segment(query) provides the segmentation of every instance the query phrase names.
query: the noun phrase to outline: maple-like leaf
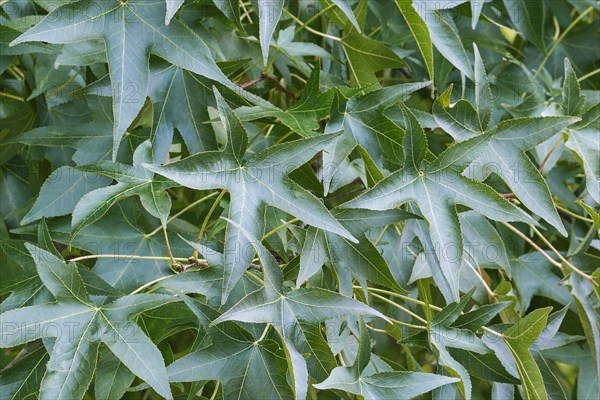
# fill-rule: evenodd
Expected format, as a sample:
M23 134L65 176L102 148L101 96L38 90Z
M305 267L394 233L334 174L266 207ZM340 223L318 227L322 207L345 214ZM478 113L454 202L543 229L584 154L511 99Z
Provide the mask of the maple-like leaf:
M42 338L56 338L39 394L41 399L82 399L93 377L100 343L104 343L132 372L147 382L163 397L172 398L163 359L159 350L132 319L135 315L178 300L172 296L152 294L140 294L121 297L111 303L100 305L94 303L90 297L74 263L66 263L50 253L27 243L28 249L36 263L37 271L45 286L52 294L56 302L15 309L1 314L3 326L0 347L11 347Z
M361 321L359 329L359 348L353 365L349 367L344 366L335 368L326 380L313 386L319 389L338 389L371 399L407 399L419 396L441 386L459 381L458 379L434 374L401 371L379 372L369 375L365 370L371 358L371 349L370 338L365 324Z
M259 398L265 398L283 400L291 400L295 398L286 378L287 367L284 353L276 342L271 339L254 338L250 333L233 322L227 322L216 325L210 324L219 317L220 313L211 307L191 298L183 297L186 303L195 314L206 333L209 345L192 352L174 362L168 366L167 371L171 382L192 382L202 380L220 380L223 385L223 395L226 400L233 399L240 399L251 400Z
M252 237L262 237L264 227L261 210L265 204L271 205L297 217L309 224L341 235L353 241L356 240L330 213L318 199L290 179L287 174L307 162L333 139L333 135L323 136L281 144L270 148L246 160L247 134L240 121L218 93L216 93L219 111L227 133L227 143L223 151L204 152L167 165L144 165L150 170L189 188L201 190L222 188L229 190L231 198L229 218L251 233ZM228 224L225 241L225 278L223 284L223 302L252 261L253 257L248 239L236 225Z
M247 93L243 92L226 77L217 66L208 47L200 37L180 21L173 19L169 25L165 25L166 3L161 0L109 0L98 2L94 0L83 0L66 4L56 8L36 25L13 41L11 45L27 42L41 41L58 44L66 44L101 38L105 43L113 94L113 113L114 117L113 140L113 159L115 158L122 136L142 108L148 93L149 63L150 54L155 54L173 64L218 82L260 103L267 103Z
M427 139L413 114L403 105L403 111L406 128L403 139L404 155L404 168L393 173L369 190L343 205L349 208L361 208L375 210L385 210L395 208L407 202L416 202L428 225L433 247L443 269L460 270L463 256L463 240L456 205L464 205L494 220L503 221L518 221L533 222L529 216L515 206L504 199L487 185L464 177L462 173L467 167L484 149L486 145L494 137L494 132L476 137L451 147L433 159L427 147ZM451 285L454 296L458 301L458 281L453 281Z
M475 47L475 107L466 100L462 99L450 107L452 87L445 91L434 103L433 114L438 124L456 140L460 142L493 130L495 135L488 143L484 151L473 162L466 175L481 181L486 179L490 174L495 173L506 183L525 206L551 224L565 237L567 233L555 208L549 189L542 175L524 152L530 150L553 137L575 122L577 118L557 117L526 117L507 120L491 128L490 124L493 102L485 69L476 46Z
M252 245L262 263L265 280L264 287L248 295L217 318L212 324L218 324L225 321L237 321L251 323L270 323L276 328L285 344L290 358L294 375L296 398L305 399L307 394L308 370L304 356L296 349L307 343L307 335L302 329L303 323L313 325L318 324L328 319L350 315L361 315L379 317L388 320L385 316L365 304L344 296L338 293L319 288L301 288L290 291L285 291L282 271L274 258L260 242L242 227L238 227ZM234 222L230 221L234 225L238 225Z

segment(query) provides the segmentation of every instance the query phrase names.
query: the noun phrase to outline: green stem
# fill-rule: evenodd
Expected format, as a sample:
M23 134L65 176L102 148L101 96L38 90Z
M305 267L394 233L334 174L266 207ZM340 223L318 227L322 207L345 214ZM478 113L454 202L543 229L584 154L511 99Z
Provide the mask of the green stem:
M271 325L269 324L268 323L264 330L261 336L255 343L257 344L263 341L265 338L269 330Z
M374 292L384 294L417 304L425 307L426 303L417 299L412 298L408 296L403 295L388 291L383 289L368 287L368 292ZM436 311L441 311L441 308L434 305L430 305L431 308ZM358 289L362 289L362 286L353 286L353 288Z
M220 385L220 381L217 380L216 385L215 383L215 388L210 398L210 400L215 400L219 390Z
M600 68L597 69L586 74L577 79L578 82L580 83L588 78L597 74L600 73Z
M574 28L576 24L580 21L589 13L595 8L589 7L581 13L578 17L574 19L570 25L562 32L558 39L554 41L550 49L540 64L535 73L533 77L536 78L542 70L546 63L549 59L560 43L569 32Z
M555 203L555 207L562 212L571 216L577 219L579 219L586 222L592 223L594 222L593 220L586 217L581 216L563 207L562 207Z
M529 225L533 231L556 255L562 262L574 271L574 272L592 283L592 285L597 286L597 284L592 277L584 272L577 268L570 262L564 257L562 255L543 235L539 230L532 225Z
M165 280L175 275L168 275L156 279L145 284L136 289L132 292L129 294L132 295L139 293L145 289L152 286L161 281Z
M0 97L4 97L18 101L23 102L25 102L26 101L22 98L15 95L10 94L5 92L0 92Z
M266 234L263 236L263 240L266 239L285 227L289 225L299 221L299 218L295 218L282 224L270 231Z
M214 192L190 204L167 220L167 225L180 216L194 207L210 198L215 196L218 192ZM146 238L150 237L154 235L160 231L163 227L162 224L155 229L155 230L150 233L146 235Z
M427 321L423 318L415 313L404 307L392 301L385 297L379 295L375 293L370 293L373 297L377 298L402 311L423 323L427 324Z
M296 35L304 29L322 15L336 6L333 2L332 4L325 8L324 8L309 19L296 29L295 34Z
M342 42L342 38L334 36L323 33L308 26L304 26L305 29L310 32L316 35L320 36L324 38L333 40L338 42ZM300 20L292 13L286 9L283 10L296 22L296 23L304 25L304 23Z
M546 251L545 251L534 242L526 235L524 234L516 228L509 224L505 222L500 222L505 226L524 240L537 251L541 254L553 265L560 269L563 274L565 273L564 269L561 263L558 262L548 255Z
M416 329L423 330L427 330L427 327L425 326L420 325L412 324L398 320L393 318L387 317L388 318L394 323L400 325L405 326Z
M173 256L170 244L166 227L166 222L164 226L163 225L163 230L164 234L165 242L170 260L172 265L176 264L176 262Z
M215 200L204 220L198 235L197 239L197 243L200 243L205 232L209 221L213 213L223 197L227 191L223 190L222 190L218 197ZM193 257L197 258L198 254L198 250L194 248Z
M102 254L98 255L88 255L75 258L66 261L72 262L76 262L89 259L113 258L124 259L129 259L152 260L158 260L171 261L171 257L151 256L122 255L114 254ZM173 257L173 260L187 262L189 258L181 258Z

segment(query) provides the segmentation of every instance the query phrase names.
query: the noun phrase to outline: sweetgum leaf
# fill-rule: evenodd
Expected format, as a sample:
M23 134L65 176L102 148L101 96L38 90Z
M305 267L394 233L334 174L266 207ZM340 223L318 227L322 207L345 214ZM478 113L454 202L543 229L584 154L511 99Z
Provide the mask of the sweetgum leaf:
M135 315L177 300L170 296L143 294L122 297L107 305L97 306L90 298L75 265L66 263L55 256L28 243L28 249L35 261L40 278L57 302L38 305L9 311L2 314L2 320L14 324L15 330L3 331L0 344L5 348L47 337L55 337L56 341L40 388L40 399L82 399L95 371L99 344L104 343L130 370L150 384L158 393L167 398L172 398L162 357L157 348L131 319Z
M108 59L111 82L114 91L113 104L114 123L113 132L113 160L115 159L122 136L141 109L148 93L148 81L149 73L148 60L151 53L157 55L175 65L184 68L234 89L240 91L221 71L216 64L207 45L189 28L178 20L172 20L168 26L163 23L166 15L166 3L162 1L148 0L108 1L99 3L92 0L83 0L59 6L31 29L11 42L11 45L27 42L43 41L48 43L65 44L94 39L102 39L105 43Z
M217 93L220 114L228 136L227 144L222 151L200 153L177 162L161 166L144 164L145 168L192 189L214 189L221 188L229 190L232 199L228 217L238 225L228 224L225 242L225 278L223 284L223 302L246 269L251 263L253 257L249 250L251 244L238 226L250 232L252 237L262 237L261 211L263 205L268 204L291 214L316 227L337 233L353 241L357 241L329 212L318 199L290 179L287 174L308 161L335 137L331 135L318 137L285 143L274 146L246 160L247 134L240 121Z

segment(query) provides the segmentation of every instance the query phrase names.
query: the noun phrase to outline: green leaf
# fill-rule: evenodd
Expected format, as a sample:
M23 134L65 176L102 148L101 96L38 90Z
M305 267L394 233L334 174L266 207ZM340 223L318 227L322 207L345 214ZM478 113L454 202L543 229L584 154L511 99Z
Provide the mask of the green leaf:
M418 0L413 0L413 7L427 26L431 41L438 51L462 73L471 79L473 78L473 68L454 24L445 18L443 11L437 11L434 4L433 8L426 1ZM452 5L457 5L454 1Z
M540 370L535 361L529 349L533 344L540 334L545 326L551 307L539 309L533 311L524 318L507 329L502 335L502 339L506 344L515 360L526 400L533 399L548 399L547 393L544 387L544 382Z
M219 69L213 59L208 47L199 36L178 20L172 20L169 25L163 25L166 14L166 3L162 1L148 0L129 0L125 2L104 2L98 4L92 0L84 0L73 3L69 3L56 8L36 25L11 43L15 45L20 43L42 41L50 43L65 44L94 39L102 39L105 43L108 59L111 81L114 90L113 105L114 122L113 135L113 160L115 159L123 134L134 120L141 109L148 93L148 79L149 75L148 60L151 52L173 64L201 75L242 93Z
M135 376L111 351L101 351L100 354L96 372L94 391L96 398L101 399L111 399L122 398L126 391L132 385Z
M491 219L502 221L530 221L529 217L513 205L503 199L489 187L481 183L467 179L461 173L485 148L486 144L492 139L492 135L481 135L453 146L441 154L430 164L426 163L427 141L422 129L410 111L404 108L405 118L408 125L403 141L405 165L403 169L393 173L371 189L345 204L346 207L379 210L391 209L411 201L416 203L428 224L433 247L443 270L450 271L459 271L461 267L463 248L463 241L456 206L458 204L467 206ZM458 280L454 278L449 282L454 298L458 300Z
M104 175L117 180L118 184L91 191L82 197L77 203L73 211L72 230L71 236L75 237L82 229L98 220L117 202L130 196L137 195L140 199L143 206L150 214L159 219L165 226L171 207L171 201L166 189L175 186L173 182L167 180L154 178L154 174L146 170L142 165L153 161L151 143L147 141L139 146L134 153L132 166L109 162L90 165L80 166L79 169L85 172Z
M357 241L329 212L319 200L290 179L287 174L308 161L336 137L330 135L284 143L270 148L245 160L247 133L233 112L217 94L220 114L228 136L227 146L222 151L200 153L180 161L162 166L144 164L144 167L189 188L200 190L221 188L229 190L231 197L229 218L241 227L251 233L251 237L262 237L263 229L259 212L265 204L273 206L299 218L316 227L339 234L353 241ZM249 252L251 244L236 225L228 224L225 242L225 277L223 285L223 302L252 261L253 255Z
M166 10L167 8L165 19L165 24L168 25L179 9L183 4L186 0L165 0L166 2Z
M39 340L26 345L9 364L0 371L0 376L2 383L0 386L0 394L1 398L15 400L36 397L49 357L44 346Z
M397 371L376 373L371 375L362 375L371 355L370 340L365 324L361 323L360 328L359 351L357 358L351 367L337 367L326 380L316 385L317 389L338 389L368 398L412 398L428 392L438 387L457 381L456 379L433 374L428 374L416 372L403 372Z
M412 5L412 0L396 0L396 3L414 38L425 63L429 77L433 85L434 75L433 44L427 26L419 14L415 10Z
M215 150L217 145L212 128L204 122L210 120L207 106L214 106L211 86L207 79L175 66L162 63L151 67L151 74L149 88L149 95L153 104L155 125L152 138L153 158L152 162L161 162L168 159L169 149L172 143L175 129L180 133L190 154L194 154L203 151Z
M280 2L258 1L258 6L260 39L260 43L262 52L263 62L266 67L269 55L269 51L273 35L276 27L281 17L284 6L284 2Z
M565 145L577 154L583 165L586 177L586 189L595 202L600 204L600 152L596 151L600 145L600 103L597 104L583 113L581 121L571 126L568 132L568 139Z
M496 315L509 305L512 304L509 302L501 302L497 303L484 305L480 307L459 316L452 325L458 328L472 330L476 330L490 322Z
M374 73L386 68L396 68L407 67L407 65L399 55L388 47L385 43L374 40L353 29L346 34L342 40L343 49L349 64L349 75L353 86L363 88L378 84Z
M400 100L407 97L414 92L425 87L429 83L398 84L365 94L356 94L347 100L339 93L335 94L328 124L325 129L325 134L334 134L342 131L343 133L327 146L323 155L323 160L325 172L324 177L325 194L327 194L338 167L350 154L358 144L371 156L378 157L374 160L380 167L391 163L397 163L399 155L402 154L402 130L382 113Z
M333 96L332 92L321 93L320 88L320 68L316 66L313 70L307 82L301 97L294 105L285 111L270 105L266 108L260 105L251 107L240 107L234 111L241 121L249 121L267 117L274 117L293 131L305 138L316 136L317 134L316 130L320 128L319 121L325 117L330 109Z
M269 323L277 329L286 345L286 349L291 356L292 370L295 376L295 393L298 398L306 398L308 373L305 361L297 350L306 340L306 334L298 336L297 330L302 328L301 321L308 324L318 324L328 319L350 315L361 315L378 317L388 320L385 316L365 304L336 293L319 288L301 288L287 292L283 291L283 275L280 268L271 254L260 243L256 238L247 237L257 253L262 264L265 277L265 287L246 296L238 303L230 308L212 323L217 324L227 321L237 321L249 323ZM239 226L245 236L250 236L249 232Z
M217 311L196 301L190 299L185 301L190 306L202 324L207 330L211 345L191 353L169 365L167 369L171 382L191 382L201 380L220 380L224 386L223 395L225 399L254 399L264 397L275 399L294 399L293 393L286 380L286 362L283 353L276 342L270 339L257 341L245 330L232 322L216 325L210 323L220 316Z
M331 0L331 2L335 4L346 16L353 25L358 32L360 33L361 30L358 22L349 4L344 0Z
M165 260L143 259L138 259L134 256L149 256L167 257L168 253L164 237L161 233L161 222L144 211L137 201L127 199L122 201L106 213L100 220L82 229L76 237L71 238L71 230L70 221L64 220L58 221L50 226L54 241L70 245L96 255L105 255L96 262L93 270L98 276L121 292L129 292L153 280L173 274L169 262ZM168 237L174 256L188 254L189 246L176 236L177 231L172 226ZM111 236L105 233L112 232Z
M522 0L513 1L503 0L507 12L517 31L527 39L537 46L541 50L545 52L546 48L544 37L545 13L545 3L541 0L526 1Z
M534 296L539 295L552 299L560 304L567 305L572 299L568 290L561 282L561 278L555 274L555 267L549 263L547 259L541 254L537 252L523 254L516 259L511 260L511 268L521 307L524 310L528 309L531 301Z
M9 323L14 328L3 332L0 343L3 347L10 347L41 338L52 337L57 338L40 388L40 399L82 399L94 374L99 343L104 342L118 358L135 374L149 383L158 393L167 398L172 398L162 357L156 347L130 318L135 315L176 300L170 296L142 294L123 297L109 304L98 307L92 302L78 273L75 264L68 264L47 252L28 243L27 247L35 261L40 277L57 302L9 311L2 314L3 323Z
M492 173L499 175L521 201L526 206L553 226L566 237L567 233L554 206L549 189L543 177L524 152L552 138L577 121L573 118L557 117L543 117L541 118L520 118L502 122L489 131L493 136L482 153L473 163L473 167L468 170L467 175L478 180L484 180ZM478 112L467 100L461 100L452 108L448 108L449 104L451 89L447 90L435 103L433 112L438 124L458 141L462 141L480 135L488 129L482 123L489 120L489 88L476 96L483 109ZM484 81L485 72L480 72L481 77ZM534 126L536 132L530 133Z
M314 228L309 228L301 253L300 268L297 280L298 287L319 271L322 265L328 260L338 272L345 268L365 287L367 281L382 285L401 293L404 291L393 277L385 260L375 247L365 236L365 231L369 229L396 223L411 217L412 215L398 210L382 211L384 212L357 210L335 210L333 216L359 240L358 244L353 243L341 236Z
M580 86L575 72L568 58L564 58L564 62L565 76L562 91L562 106L565 114L576 116L580 114L585 102L585 98L581 93Z
M83 172L70 167L61 167L53 172L50 177L46 180L34 205L20 223L25 225L44 217L51 217L60 216L72 213L80 199L89 192L106 186L110 181L108 178L89 173Z

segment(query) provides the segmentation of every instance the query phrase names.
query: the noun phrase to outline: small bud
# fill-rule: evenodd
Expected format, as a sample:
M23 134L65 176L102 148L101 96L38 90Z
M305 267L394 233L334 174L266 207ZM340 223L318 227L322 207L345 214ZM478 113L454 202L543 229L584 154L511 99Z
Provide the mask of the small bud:
M183 265L179 263L176 263L171 266L171 267L175 272L179 273L184 271L184 269Z

